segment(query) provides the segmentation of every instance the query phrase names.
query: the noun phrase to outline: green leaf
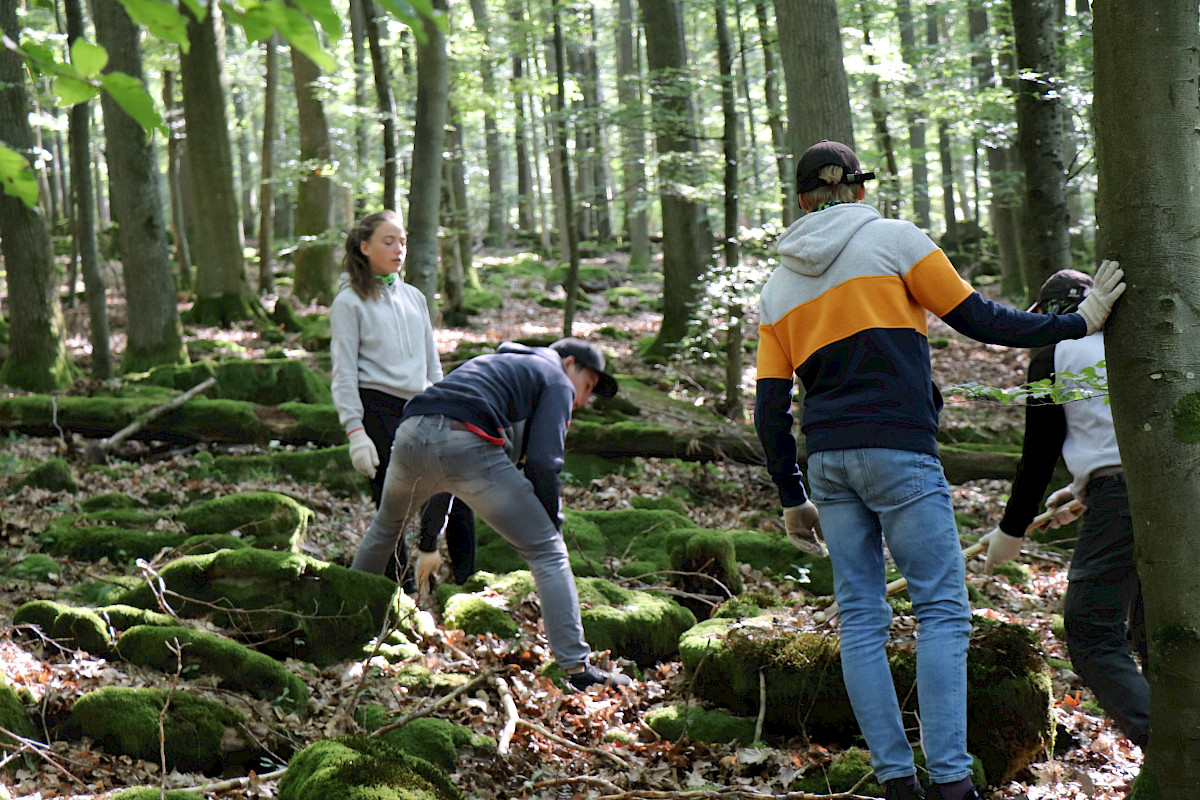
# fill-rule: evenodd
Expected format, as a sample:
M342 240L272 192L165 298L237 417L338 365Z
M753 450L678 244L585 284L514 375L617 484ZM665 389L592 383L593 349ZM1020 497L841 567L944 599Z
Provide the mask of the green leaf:
M119 72L111 72L103 76L102 81L104 88L125 111L148 132L155 128L165 130L162 119L152 99L141 82L129 75Z
M337 68L333 58L322 48L314 26L310 19L298 11L272 0L248 11L246 17L262 14L266 16L277 31L294 47L309 58L326 72L332 72Z
M334 9L330 0L294 0L296 6L319 24L331 41L331 43L336 43L342 34L341 20L338 12Z
M197 20L203 21L207 13L207 7L204 0L183 0L184 4L190 9Z
M224 3L222 7L225 19L242 27L248 41L267 41L275 31L275 25L268 15L254 8L247 11L236 9Z
M108 63L108 53L104 47L90 43L81 38L76 40L71 47L71 61L80 74L86 77L96 76Z
M188 53L189 45L187 34L187 19L178 9L175 3L165 0L120 0L132 20L159 38L178 45L184 53ZM204 7L200 5L197 15L201 19L204 14Z
M421 14L438 21L445 27L444 15L437 14L428 0L378 0L379 4L388 11L398 20L411 29L418 43L425 44L427 36L421 16Z
M99 93L99 88L85 80L63 73L54 78L53 85L53 91L64 106L71 106L91 99Z
M53 72L57 60L52 50L46 45L25 40L20 46L20 50L28 64L39 73Z
M26 158L19 153L0 144L0 190L19 199L30 209L35 209L38 198L38 184L36 175Z

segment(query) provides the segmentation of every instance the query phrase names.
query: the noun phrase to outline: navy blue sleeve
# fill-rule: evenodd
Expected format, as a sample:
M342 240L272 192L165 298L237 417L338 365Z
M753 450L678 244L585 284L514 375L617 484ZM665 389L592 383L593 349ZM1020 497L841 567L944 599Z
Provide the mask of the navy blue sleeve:
M941 318L957 331L983 343L1017 347L1044 347L1066 339L1081 338L1086 335L1086 320L1078 313L1057 315L1026 312L987 299L975 291Z
M791 410L794 381L778 378L762 378L756 382L755 426L766 455L768 471L778 488L784 508L802 505L808 498L801 481L802 475L796 460L797 445L793 430L794 420Z
M526 431L525 474L532 484L536 495L546 510L549 517L560 531L563 520L560 505L560 474L563 466L566 434L572 412L573 392L569 383L564 382L548 385L538 397L536 406L528 421Z
M1037 514L1060 456L1067 429L1065 413L1062 406L1047 398L1032 398L1027 401L1022 456L1016 471L1009 500L999 527L1011 536L1023 536L1028 525ZM1053 377L1054 347L1049 347L1034 353L1031 359L1028 378L1030 383Z

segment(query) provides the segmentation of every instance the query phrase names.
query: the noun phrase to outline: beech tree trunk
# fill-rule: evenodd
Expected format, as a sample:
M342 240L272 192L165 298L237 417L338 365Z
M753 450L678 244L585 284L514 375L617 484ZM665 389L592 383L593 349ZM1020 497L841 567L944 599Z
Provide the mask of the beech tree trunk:
M663 231L663 317L660 330L647 352L658 357L666 357L684 337L691 323L698 290L695 286L710 265L712 244L704 207L691 198L692 189L701 183L694 164L698 153L695 118L692 102L693 90L685 42L681 0L640 0L646 39L653 123L660 161L658 177Z
M391 85L387 59L382 49L381 40L382 13L373 0L360 0L364 3L366 16L366 32L373 70L377 105L381 120L381 134L383 153L383 160L380 168L383 185L382 205L385 209L398 210L397 199L397 179L398 167L395 100Z
M49 391L70 386L74 377L74 369L66 354L63 317L58 301L50 239L44 220L36 210L28 207L12 193L0 192L0 248L7 274L9 329L9 353L0 372L0 383L33 391ZM29 124L30 103L26 89L24 64L20 57L6 48L0 47L0 139L10 148L29 157L36 140ZM0 6L0 32L15 42L20 39L15 3L3 2Z
M1062 116L1060 94L1059 60L1057 55L1056 0L1013 0L1012 4L1018 80L1016 103L1019 141L1018 148L1025 175L1024 225L1022 230L1025 274L1031 302L1046 278L1056 271L1071 267L1065 168L1062 158Z
M278 49L282 42L278 33L274 33L264 44L265 65L264 88L263 121L260 167L259 279L259 291L265 293L274 292L275 190L273 184L275 141L278 134L277 113L278 77Z
M164 120L168 128L167 141L167 186L170 203L171 227L177 264L178 290L185 295L191 294L193 286L193 272L188 239L188 228L185 217L185 197L181 175L184 140L181 131L183 125L182 114L175 97L175 73L165 69L162 76L163 84Z
M1097 256L1120 260L1128 287L1107 324L1106 355L1115 425L1128 487L1148 637L1151 731L1143 767L1131 797L1176 800L1192 797L1200 783L1200 741L1195 732L1200 708L1200 586L1196 578L1200 532L1195 513L1200 506L1200 479L1195 468L1200 432L1200 337L1200 283L1196 269L1200 261L1200 161L1196 31L1200 25L1196 2L1170 0L1149 4L1128 0L1095 3L1094 38L1096 141L1099 185L1097 215L1100 237Z
M333 246L329 235L332 224L332 182L329 175L332 165L332 152L329 129L317 84L321 77L319 69L314 61L292 46L291 59L299 125L299 153L303 168L298 193L296 212L296 234L302 240L296 249L294 295L304 301L331 302L334 292L334 267Z
M484 115L485 145L488 170L488 225L484 243L493 247L502 247L506 244L508 225L508 206L505 194L504 179L504 155L503 144L497 122L495 108L503 104L503 98L498 95L492 60L492 46L486 0L469 0L476 27L483 41L483 50L479 59L480 76L485 106Z
M177 305L177 286L166 233L157 159L148 134L105 92L101 103L105 125L107 162L109 170L112 211L117 224L128 310L127 341L121 365L125 372L143 372L154 366L189 362ZM109 51L108 71L119 71L144 81L138 30L118 0L95 0L93 6L97 40Z
M928 111L922 107L919 78L905 82L904 87L907 109L906 114L912 175L913 222L924 230L929 231L932 225L927 158L926 126L925 117ZM916 77L922 62L917 52L915 24L912 11L911 0L896 0L896 14L900 35L901 58Z
M513 24L514 36L510 45L512 49L511 68L512 72L511 87L514 110L514 146L517 172L517 225L519 230L527 232L534 231L537 225L535 210L533 173L529 151L529 123L527 101L529 93L525 84L525 66L528 49L528 40L522 29L524 17L522 0L510 0L509 17Z
M794 176L791 165L791 149L784 127L784 115L777 87L778 70L775 59L778 46L778 34L768 21L766 0L755 0L755 8L763 54L764 84L764 97L767 107L767 117L781 190L782 222L785 227L797 218L799 209L796 198Z
M222 62L217 34L221 13L216 0L209 0L204 20L197 20L184 3L179 9L188 19L189 51L180 55L184 115L186 124L189 187L195 235L190 242L196 269L195 303L187 319L198 323L227 326L234 322L261 315L262 311L247 281L243 251L244 242L233 166L231 141L220 66Z
M637 26L632 0L618 0L617 45L617 79L622 155L622 187L624 228L630 244L630 269L642 269L650 263L649 221L646 208L645 131L645 111L635 47L635 33Z
M449 67L445 38L441 29L432 19L422 17L426 41L417 43L417 88L408 223L409 243L404 279L415 286L425 295L431 317L436 319L436 298L439 270L439 209L441 194L444 131L448 101ZM446 0L433 0L434 9L446 10Z
M91 141L90 128L92 109L90 100L73 106L69 112L69 124L71 191L74 208L74 236L87 295L92 350L91 370L94 377L101 380L111 377L110 335L106 299L106 289L99 267L95 222L94 198L91 177ZM69 46L85 34L81 0L65 0L64 6ZM71 293L74 298L74 282L72 278Z
M853 127L836 0L774 0L778 33L781 44L781 59L786 82L788 118L787 136L789 149L795 159L810 146L825 139L839 141L855 149Z

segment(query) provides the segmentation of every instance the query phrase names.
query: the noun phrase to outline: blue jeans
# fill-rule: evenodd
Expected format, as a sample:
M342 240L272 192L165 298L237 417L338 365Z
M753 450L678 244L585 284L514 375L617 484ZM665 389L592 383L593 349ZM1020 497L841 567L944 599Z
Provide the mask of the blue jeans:
M966 654L970 629L970 607L965 586L965 570L949 491L939 459L930 454L880 448L817 451L808 457L808 478L833 566L835 595L841 609L840 641L843 676L858 724L869 748L876 778L881 782L915 774L912 750L906 735L886 653L892 614L886 599L884 540L900 572L906 577L919 627L916 669L921 738L932 782L949 783L971 776L972 762L966 748Z
M1084 501L1087 505L1068 573L1068 586L1064 603L1065 636L1073 668L1093 692L1099 704L1131 741L1145 748L1149 732L1149 690L1147 680L1131 653L1131 643L1141 658L1143 668L1148 664L1146 634L1139 577L1136 570L1133 529L1126 486L1123 473L1094 479L1087 484Z
M401 423L393 443L380 508L360 543L352 564L353 569L382 574L397 550L406 524L428 497L439 492L453 493L505 538L529 564L542 606L542 615L551 648L560 666L568 668L584 664L590 652L583 633L577 593L563 537L534 492L533 486L508 458L502 447L490 443L470 431L451 429L451 419L437 415L409 417Z

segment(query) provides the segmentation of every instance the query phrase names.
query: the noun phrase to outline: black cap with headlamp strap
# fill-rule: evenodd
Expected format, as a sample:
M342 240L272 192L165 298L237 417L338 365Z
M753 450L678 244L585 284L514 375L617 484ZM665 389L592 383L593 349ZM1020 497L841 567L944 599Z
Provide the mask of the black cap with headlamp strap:
M832 185L829 181L820 177L820 170L826 166L839 166L844 171L839 183L851 185L859 185L876 178L875 172L862 172L857 157L851 148L839 142L824 140L807 149L797 163L796 176L797 194L803 194L813 190L822 185Z

